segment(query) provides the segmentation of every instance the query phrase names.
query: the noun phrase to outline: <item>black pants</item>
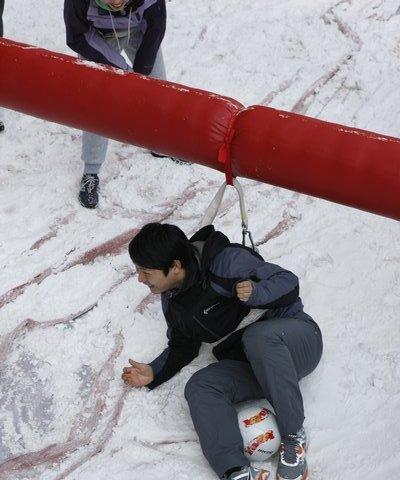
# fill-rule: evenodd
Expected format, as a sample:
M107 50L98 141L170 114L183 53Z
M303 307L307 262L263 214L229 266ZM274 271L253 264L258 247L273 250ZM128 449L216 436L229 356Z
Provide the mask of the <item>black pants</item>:
M304 418L303 402L298 381L313 371L319 362L322 352L322 338L319 328L313 321L300 318L275 318L258 322L248 327L244 333L242 342L249 363L235 360L224 360L213 364L195 373L186 386L185 395L188 402L192 419L204 454L217 475L221 476L231 467L249 465L248 459L244 456L243 445L234 404L251 399L267 398L274 408L279 429L282 436L297 432L303 424Z
M3 24L2 17L4 9L4 0L0 0L0 37L4 36L3 35Z

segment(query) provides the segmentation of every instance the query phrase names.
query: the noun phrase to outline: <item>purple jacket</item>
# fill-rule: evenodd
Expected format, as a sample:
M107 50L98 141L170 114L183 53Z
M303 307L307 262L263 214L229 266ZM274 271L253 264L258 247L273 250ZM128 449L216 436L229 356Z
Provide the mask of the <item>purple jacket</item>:
M142 31L143 37L134 61L133 70L138 73L146 75L150 74L153 68L158 51L165 33L166 23L166 11L165 0L130 0L123 12L111 12L99 7L95 0L64 0L64 18L66 30L67 45L81 56L88 60L113 66L128 71L128 65L122 55L104 40L103 35L113 33L115 27L116 32L125 31L137 27Z

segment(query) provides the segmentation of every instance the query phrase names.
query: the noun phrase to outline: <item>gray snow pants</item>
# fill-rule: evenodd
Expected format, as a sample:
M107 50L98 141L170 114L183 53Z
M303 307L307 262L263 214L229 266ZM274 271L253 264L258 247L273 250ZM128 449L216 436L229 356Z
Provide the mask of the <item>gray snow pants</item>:
M188 382L185 389L185 396L189 404L190 412L204 455L218 476L222 477L228 469L238 466L249 465L249 460L244 456L243 445L234 404L251 399L267 398L274 407L281 436L297 432L303 424L304 418L303 402L298 381L315 369L322 355L322 337L319 328L308 315L302 313L296 318L275 318L263 320L248 326L243 335L242 342L249 363L235 360L223 360L210 365L194 374Z
M82 140L82 159L84 163L84 173L98 174L105 159L108 145L108 139L90 132L83 131ZM119 46L115 38L111 37L105 39L109 45L113 46L117 50L125 51L128 58L133 64L136 54L142 39L142 34L139 28L132 30L128 44L128 37L119 38ZM166 75L161 47L158 52L152 72L149 76L154 78L165 79ZM121 96L127 93L121 92Z

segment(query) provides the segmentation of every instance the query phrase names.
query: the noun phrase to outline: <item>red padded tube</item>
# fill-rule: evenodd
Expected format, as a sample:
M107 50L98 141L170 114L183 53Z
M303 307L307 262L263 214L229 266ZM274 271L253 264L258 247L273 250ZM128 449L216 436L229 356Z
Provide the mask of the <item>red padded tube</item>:
M231 174L250 178L365 210L400 220L400 141L394 138L259 106L246 109L237 101L204 91L169 82L159 81L78 60L68 56L0 39L0 105L35 116L88 131L195 162L225 172L229 181Z
M400 220L400 140L395 138L310 118L265 107L257 106L238 113L235 124L235 134L231 147L231 156L234 175L253 179L268 183L396 219Z
M224 141L232 115L244 107L237 101L208 92L165 81L159 81L135 74L79 60L72 57L9 41L0 38L0 105L34 116L73 127L94 132L123 142L130 143L201 164L223 171L223 165L218 163L218 152Z

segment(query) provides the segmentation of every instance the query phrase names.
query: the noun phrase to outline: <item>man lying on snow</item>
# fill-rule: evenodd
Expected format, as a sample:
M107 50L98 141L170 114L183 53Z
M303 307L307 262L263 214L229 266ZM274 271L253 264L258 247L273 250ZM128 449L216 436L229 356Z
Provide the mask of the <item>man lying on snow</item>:
M306 479L308 474L305 456L306 440L303 424L304 418L303 403L298 381L316 368L322 353L322 339L320 329L310 316L304 313L299 293L298 278L292 273L276 265L264 261L262 257L247 247L231 243L225 235L210 226L204 227L189 240L179 228L173 225L154 223L145 226L129 244L129 253L138 273L138 281L148 286L152 292L161 294L162 307L168 326L168 347L149 365L130 360L130 366L124 368L122 378L129 386L155 388L172 377L197 356L202 342L212 343L230 335L214 348L213 352L218 361L195 373L186 385L185 394L204 455L219 477L231 480L263 480L266 476L265 471L251 467L243 452L243 445L234 404L250 399L267 398L273 406L282 438L277 475L280 480ZM268 309L260 320L242 329L235 330L252 307Z

